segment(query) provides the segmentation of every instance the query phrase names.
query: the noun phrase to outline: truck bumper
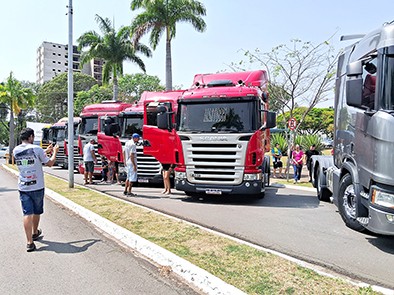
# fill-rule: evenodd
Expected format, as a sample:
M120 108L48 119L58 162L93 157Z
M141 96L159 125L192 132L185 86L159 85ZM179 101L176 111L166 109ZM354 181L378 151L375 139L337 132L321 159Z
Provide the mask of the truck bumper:
M138 177L137 182L143 184L143 183L150 184L162 184L163 182L163 176L158 174L151 177L146 177L144 176ZM126 181L127 177L127 173L123 171L119 173L119 180L122 182Z
M239 185L234 186L218 185L195 184L191 183L186 180L175 179L175 189L183 191L187 193L194 193L212 195L222 195L226 194L237 195L256 195L260 194L264 191L261 180L243 182Z
M394 218L394 213L392 212L386 212L378 209L371 206L369 206L369 220L367 225L366 226L367 229L373 232L386 235L394 235L394 222L392 221Z

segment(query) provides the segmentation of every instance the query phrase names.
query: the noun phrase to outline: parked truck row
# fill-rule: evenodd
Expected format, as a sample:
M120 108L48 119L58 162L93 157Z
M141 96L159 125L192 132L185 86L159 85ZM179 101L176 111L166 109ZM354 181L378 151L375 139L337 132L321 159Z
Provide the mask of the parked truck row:
M123 147L133 132L141 135L137 153L139 182L161 181L161 164L175 164L175 187L189 195L229 195L234 194L263 196L270 177L270 159L264 154L270 150L269 129L276 126L276 114L269 111L268 79L266 71L259 71L195 75L192 86L185 90L162 92L145 92L135 104L110 101L87 106L81 112L74 143L75 167L82 171L82 148L91 138L95 139L97 158L104 156L119 164L120 172L124 171L123 162ZM359 41L347 47L338 59L335 99L335 124L333 156L312 156L312 182L321 201L333 201L338 207L342 218L348 227L358 231L369 230L376 233L394 235L394 179L392 170L394 142L394 69L394 23L387 23L381 28L361 37ZM101 175L100 161L95 169L95 175ZM65 140L65 148L67 156L67 140Z

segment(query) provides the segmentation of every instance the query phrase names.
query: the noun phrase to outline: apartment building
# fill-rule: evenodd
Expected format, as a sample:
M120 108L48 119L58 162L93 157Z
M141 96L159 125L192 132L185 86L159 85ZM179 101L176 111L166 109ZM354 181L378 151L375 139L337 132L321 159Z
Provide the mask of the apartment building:
M68 45L66 45L49 42L44 41L40 47L37 50L36 83L41 84L50 80L57 75L68 71ZM74 72L81 72L85 74L90 75L96 79L101 86L102 80L102 71L103 61L96 59L92 60L84 65L82 69L80 67L80 53L77 49L77 46L73 46L73 68Z

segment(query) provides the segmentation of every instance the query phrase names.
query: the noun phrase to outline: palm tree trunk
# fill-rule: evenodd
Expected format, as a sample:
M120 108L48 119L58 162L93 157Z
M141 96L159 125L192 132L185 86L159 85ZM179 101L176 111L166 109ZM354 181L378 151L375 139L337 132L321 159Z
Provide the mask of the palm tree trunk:
M172 67L171 48L171 39L169 35L169 28L167 28L166 48L166 90L168 91L172 90Z
M118 99L119 91L118 81L117 70L116 65L113 65L112 72L113 77L113 81L112 81L114 84L113 91L114 89L114 94L112 99L115 101L119 100Z
M118 80L116 76L117 75L114 75L113 82L113 100L116 101L117 101L119 89L118 88Z

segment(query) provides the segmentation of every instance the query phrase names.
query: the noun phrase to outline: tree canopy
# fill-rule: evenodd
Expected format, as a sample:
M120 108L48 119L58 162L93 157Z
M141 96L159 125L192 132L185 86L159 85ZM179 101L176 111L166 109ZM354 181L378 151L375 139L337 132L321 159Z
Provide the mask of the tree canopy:
M116 31L110 20L106 18L96 15L96 19L102 34L101 35L94 31L86 32L79 37L77 41L79 50L84 50L81 55L81 66L93 59L100 59L104 60L103 73L103 81L105 85L112 76L113 88L113 97L116 101L118 97L118 76L123 76L123 62L127 60L132 62L139 66L142 71L146 72L145 65L141 58L136 55L138 54L142 54L147 57L151 57L152 54L150 49L146 46L136 41L131 42L132 33L130 27L126 26L127 27L122 26L118 31Z
M144 11L138 14L132 22L131 28L133 33L134 42L138 42L142 36L150 32L149 42L154 51L164 33L166 41L166 90L172 90L172 65L171 42L176 35L176 27L177 23L190 23L197 32L204 32L206 29L206 24L202 16L206 16L206 10L204 6L200 1L192 0L131 0L131 10L134 11L140 9Z
M128 74L119 79L119 95L122 101L131 102L139 99L143 91L163 91L165 88L161 83L160 79L156 76L152 76L144 74L139 73L130 75Z
M19 115L23 109L27 109L28 107L33 105L35 97L32 90L28 88L23 87L22 83L15 78L11 72L5 83L0 84L0 104L8 110L10 115L9 126L9 139L10 153L12 152L14 147L16 143L15 136L15 116ZM3 127L7 128L6 127L3 123Z
M331 138L333 137L334 121L334 109L330 108L312 108L308 113L299 127L299 133L304 134L312 135L319 134L323 134ZM290 113L291 112L287 112L278 116L278 128L287 128L287 121L291 118ZM307 107L299 107L294 109L292 115L298 122L306 111Z
M43 122L56 122L60 119L68 116L67 111L68 87L68 82L67 73L62 73L51 80L44 83L38 92L37 97L36 108L38 121ZM74 95L80 91L87 91L94 85L98 82L92 77L85 74L74 72L73 77Z

